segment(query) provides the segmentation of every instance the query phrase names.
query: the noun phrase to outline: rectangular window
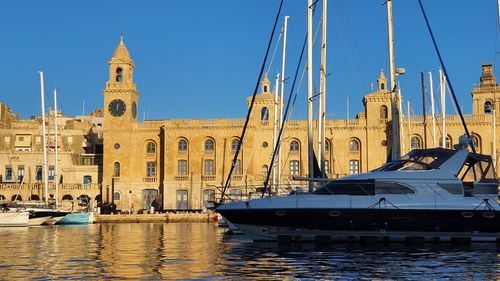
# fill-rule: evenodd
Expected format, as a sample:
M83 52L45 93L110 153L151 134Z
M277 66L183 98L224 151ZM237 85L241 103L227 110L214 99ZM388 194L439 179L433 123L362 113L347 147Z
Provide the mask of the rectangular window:
M18 168L18 180L20 183L23 179L25 174L25 170L24 165L19 165Z
M7 181L11 181L12 180L13 172L12 168L9 164L7 167L6 165L5 172L5 178Z
M188 174L187 160L178 160L178 175L180 176L184 176Z
M350 174L358 174L359 172L359 161L357 160L350 160L349 164L349 168Z
M330 173L330 164L328 160L325 160L325 173L328 174Z
M215 174L214 169L214 160L204 160L204 175L210 176Z
M291 161L290 162L290 174L293 175L299 175L299 161L297 160L293 160Z
M52 166L49 166L48 175L48 179L50 180L54 180L55 174L55 170L54 166L50 165Z
M41 182L42 178L42 167L41 165L37 165L36 168L36 180L40 180Z
M156 175L156 163L154 162L147 162L146 165L146 173L147 177L155 177Z

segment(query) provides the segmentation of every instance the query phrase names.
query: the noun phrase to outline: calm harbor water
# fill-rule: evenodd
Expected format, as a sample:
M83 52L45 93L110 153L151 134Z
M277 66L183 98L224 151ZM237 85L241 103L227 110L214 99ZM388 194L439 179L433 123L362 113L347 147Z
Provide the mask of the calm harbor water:
M187 279L206 280L394 280L500 280L500 255L495 244L475 244L456 248L448 244L437 245L427 244L416 247L409 247L403 244L364 246L357 244L334 244L330 246L317 246L313 244L302 244L282 247L274 243L254 243L239 236L228 236L215 223L142 224L97 224L85 226L55 226L20 228L0 228L0 280L37 280L74 279L101 280L105 279L124 280L183 280Z

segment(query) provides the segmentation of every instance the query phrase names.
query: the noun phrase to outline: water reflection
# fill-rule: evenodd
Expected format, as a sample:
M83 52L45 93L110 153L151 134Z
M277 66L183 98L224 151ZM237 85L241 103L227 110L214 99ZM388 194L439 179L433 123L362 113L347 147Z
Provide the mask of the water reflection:
M239 236L227 237L215 224L201 223L181 224L109 224L82 226L58 226L0 229L1 244L0 261L1 279L9 280L46 279L84 279L95 280L108 279L125 280L205 279L226 280L266 280L331 279L353 280L364 279L397 279L414 280L431 279L496 280L500 275L500 258L495 244L476 244L466 247L456 247L446 244L409 247L404 244L382 245L337 244L329 245L301 244L289 246L281 246L274 243L252 243Z

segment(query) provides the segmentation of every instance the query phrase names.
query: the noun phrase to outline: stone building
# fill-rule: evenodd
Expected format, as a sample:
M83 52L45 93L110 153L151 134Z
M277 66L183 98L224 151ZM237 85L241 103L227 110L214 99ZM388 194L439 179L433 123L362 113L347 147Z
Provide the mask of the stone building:
M235 164L228 193L232 198L255 192L262 185L268 172L273 148L273 121L275 103L269 79L264 76L252 113L243 144L239 139L245 122L245 118L225 119L187 119L138 121L137 116L140 97L133 79L135 65L122 39L109 62L109 77L103 92L103 110L96 110L90 116L58 118L62 153L60 163L63 186L58 198L74 200L86 194L93 200L113 201L120 210L132 210L148 209L155 199L164 210L204 210L207 201L219 194L217 187L223 186L229 173L236 150L241 144L241 151ZM390 137L391 111L390 92L386 89L387 79L382 71L377 81L377 88L363 98L364 111L351 120L328 120L326 124L326 164L329 177L336 178L350 174L370 171L385 163L388 153L388 141ZM29 183L35 183L36 189L42 185L34 171L41 165L41 119L19 120L8 110L8 114L2 114L0 141L0 172L3 176L0 193L7 200L17 193L18 179L12 176L7 179L7 172L30 170ZM473 113L465 117L478 149L482 154L493 154L493 110L500 96L491 65L483 65L480 83L472 89ZM294 177L307 176L307 122L303 120L291 120L286 123L282 145L280 193L305 184L301 181L295 181ZM437 131L434 142L431 116L403 116L401 127L402 154L413 148L438 146L443 131L439 117L436 119ZM451 147L464 132L458 115L447 115L446 120L446 146ZM316 122L313 129L317 137Z

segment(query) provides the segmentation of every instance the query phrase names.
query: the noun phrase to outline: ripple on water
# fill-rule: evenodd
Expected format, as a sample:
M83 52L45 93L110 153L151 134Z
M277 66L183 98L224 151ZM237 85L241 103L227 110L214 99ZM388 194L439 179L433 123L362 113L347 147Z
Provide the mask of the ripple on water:
M105 279L120 280L164 280L173 279L216 280L315 280L319 279L340 280L417 280L456 279L495 280L500 278L500 261L495 244L477 244L467 247L455 248L448 244L431 244L418 247L408 247L404 244L363 246L356 244L336 244L319 247L313 244L305 244L282 246L275 243L253 243L239 236L227 237L216 225L207 223L180 224L113 224L91 225L84 227L60 227L56 226L16 229L0 229L3 244L0 254L0 269L2 278L8 280L39 280L58 279L101 280Z

